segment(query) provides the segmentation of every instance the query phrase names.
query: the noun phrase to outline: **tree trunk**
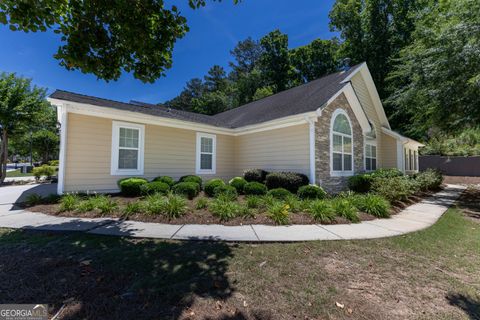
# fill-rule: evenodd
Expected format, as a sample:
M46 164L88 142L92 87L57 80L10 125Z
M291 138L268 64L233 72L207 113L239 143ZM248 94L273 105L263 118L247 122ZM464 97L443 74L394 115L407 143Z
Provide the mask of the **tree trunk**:
M0 183L1 185L4 181L6 177L6 170L8 155L8 135L5 129L3 131L2 129L2 134L0 150L0 162L1 170L0 179Z

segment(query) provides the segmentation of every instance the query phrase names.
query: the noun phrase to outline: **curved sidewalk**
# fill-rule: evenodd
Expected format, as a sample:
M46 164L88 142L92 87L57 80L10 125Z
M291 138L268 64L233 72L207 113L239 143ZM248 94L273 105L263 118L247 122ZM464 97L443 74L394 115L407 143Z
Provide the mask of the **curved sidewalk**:
M230 226L216 225L176 225L140 222L110 218L98 218L92 219L59 217L17 209L13 203L6 203L4 194L8 194L10 198L20 199L29 191L28 187L21 186L0 188L0 227L50 231L72 231L103 235L182 240L208 240L262 242L278 241L283 242L321 240L364 239L368 239L395 236L424 229L434 224L459 196L465 187L454 185L449 185L442 191L437 193L431 197L409 207L388 219L377 219L356 224L322 225L299 225L279 226L257 225ZM10 189L7 193L5 188L20 188L17 190ZM14 197L20 192L20 196Z

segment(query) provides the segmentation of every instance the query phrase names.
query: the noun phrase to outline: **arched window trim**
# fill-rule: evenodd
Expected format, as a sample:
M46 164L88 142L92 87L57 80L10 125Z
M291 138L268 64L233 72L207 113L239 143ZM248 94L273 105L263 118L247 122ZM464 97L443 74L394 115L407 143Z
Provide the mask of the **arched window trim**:
M352 123L346 111L340 108L334 111L331 118L330 125L330 176L350 176L354 174L354 133ZM339 171L337 170L333 170L333 136L334 134L333 127L336 117L341 114L344 115L347 119L350 127L351 135L346 134L338 132L335 132L336 135L340 135L342 136L351 138L351 170L343 170ZM342 156L342 170L344 165ZM342 145L342 155L343 153L343 143Z

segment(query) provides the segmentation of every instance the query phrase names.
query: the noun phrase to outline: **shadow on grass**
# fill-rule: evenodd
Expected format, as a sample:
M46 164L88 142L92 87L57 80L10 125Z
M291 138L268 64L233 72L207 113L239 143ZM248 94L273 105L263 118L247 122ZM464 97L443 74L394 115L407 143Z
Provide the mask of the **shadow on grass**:
M455 306L459 308L465 312L470 319L475 320L480 320L480 301L473 299L462 294L448 294L446 297L450 305Z
M178 242L130 239L126 238L77 234L48 233L29 230L25 231L0 232L0 271L0 302L5 303L49 303L50 313L54 314L64 305L59 319L143 319L148 318L177 319L182 317L198 298L225 300L232 295L234 288L227 275L228 262L232 255L232 246L218 242ZM241 313L232 318L223 319L243 319Z

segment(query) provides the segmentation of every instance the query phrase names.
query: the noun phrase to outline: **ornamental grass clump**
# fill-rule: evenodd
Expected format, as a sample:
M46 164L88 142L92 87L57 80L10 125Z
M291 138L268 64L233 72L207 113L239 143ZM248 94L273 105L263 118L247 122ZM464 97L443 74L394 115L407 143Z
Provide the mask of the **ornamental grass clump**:
M140 213L142 213L144 209L143 207L143 203L140 201L136 201L132 202L128 202L123 211L123 216L126 217Z
M334 199L330 200L332 206L337 216L342 217L352 222L356 223L360 222L360 218L359 218L357 209L354 205L350 200L346 198L339 197Z
M332 205L331 201L327 200L315 200L310 202L307 211L315 220L324 223L330 223L335 220L336 213Z
M78 205L80 203L81 199L77 194L64 194L60 200L59 212L72 211L74 211Z
M289 205L283 202L279 201L276 201L267 207L267 216L271 219L277 224L282 225L289 224L290 207Z
M207 198L203 197L202 197L198 199L195 204L195 208L198 210L200 210L208 208L209 200Z
M386 218L390 217L390 204L387 200L382 197L378 195L372 194L367 194L365 195L357 195L353 197L352 202L357 208L359 210L372 215L379 218Z
M232 219L238 215L242 212L242 206L236 202L230 200L230 199L221 196L216 198L209 203L208 208L211 213L222 221L226 221Z
M181 196L172 193L168 193L164 198L163 196L163 204L162 213L171 219L177 218L184 214L187 210L187 203L185 198Z

